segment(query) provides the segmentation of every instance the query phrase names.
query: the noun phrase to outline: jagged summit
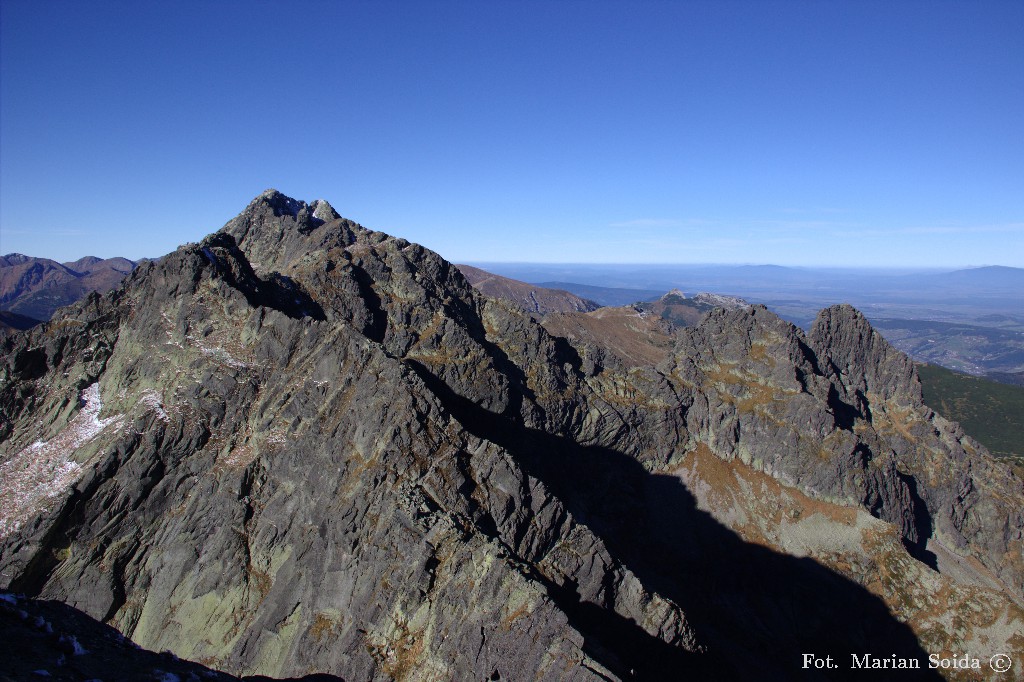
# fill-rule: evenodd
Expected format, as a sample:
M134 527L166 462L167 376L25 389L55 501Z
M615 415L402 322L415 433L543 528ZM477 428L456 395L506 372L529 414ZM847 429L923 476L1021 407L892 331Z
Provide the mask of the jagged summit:
M825 309L819 312L808 334L809 339L821 349L844 379L844 383L854 391L871 392L885 399L920 403L922 399L922 387L912 360L906 355L896 349L877 332L862 313L849 304L840 304Z
M261 193L250 202L249 207L253 207L254 204L263 203L274 209L276 215L289 215L296 217L301 209L307 207L306 202L294 199L282 193L275 189L271 188Z
M286 272L295 260L320 249L351 246L359 237L368 238L376 233L340 216L326 200L318 199L310 203L289 197L274 189L268 189L253 199L243 211L222 228L221 232L231 235L246 254L256 270L262 272Z
M329 203L323 199L317 199L310 205L313 210L313 216L326 222L337 219L341 217Z
M260 204L264 204L273 209L275 215L280 216L289 215L297 219L303 211L322 222L327 222L338 219L341 217L325 199L317 199L310 203L292 198L273 188L266 190L253 199L248 205L247 211Z

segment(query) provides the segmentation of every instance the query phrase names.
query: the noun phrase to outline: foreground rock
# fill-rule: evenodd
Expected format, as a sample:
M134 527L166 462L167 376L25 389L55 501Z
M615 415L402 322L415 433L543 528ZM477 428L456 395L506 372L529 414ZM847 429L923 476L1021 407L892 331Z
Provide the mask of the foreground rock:
M576 327L572 340L551 334L524 311L480 295L454 266L424 248L342 220L323 200L308 205L268 190L216 234L136 270L115 293L91 296L41 328L5 339L0 376L0 474L13 484L0 491L0 585L35 598L58 600L116 628L136 643L236 675L298 676L326 672L350 680L525 679L696 679L793 679L804 653L894 655L925 661L934 650L1023 654L1022 483L959 429L924 407L912 363L885 343L852 307L829 308L806 336L761 307L713 310L694 327L667 334L658 355L626 357L628 325L615 343L601 342L600 327ZM846 669L809 674L844 678Z
M185 661L168 652L157 653L140 648L117 631L60 602L35 600L0 591L0 650L4 655L4 668L0 673L0 680L88 680L135 681L208 680L214 682L231 682L241 679L189 661ZM325 675L309 675L302 678L303 682L344 682L340 677ZM260 682L269 678L258 676L242 677L246 682Z

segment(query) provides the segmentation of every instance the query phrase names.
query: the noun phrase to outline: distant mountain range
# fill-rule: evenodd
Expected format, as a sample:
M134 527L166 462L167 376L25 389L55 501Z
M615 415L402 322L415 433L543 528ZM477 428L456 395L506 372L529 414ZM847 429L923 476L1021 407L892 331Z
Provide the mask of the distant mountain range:
M1024 375L1024 282L1024 269L1000 266L991 266L945 271L933 270L825 269L772 266L698 265L548 264L494 263L484 266L503 275L563 289L605 305L614 306L656 302L667 290L706 291L743 297L747 302L764 304L777 315L807 330L822 307L847 302L858 307L895 346L919 360L1009 383L1019 383ZM676 319L676 323L690 324L688 320Z
M90 256L71 262L61 263L48 259L13 253L0 257L0 310L10 312L39 321L49 320L57 309L75 302L90 291L106 292L119 284L139 263L120 257L105 259ZM3 324L17 328L19 323L12 324L5 318Z
M612 289L635 289L641 300L654 291L656 296L674 288L686 291L708 291L739 296L751 301L770 305L774 302L800 302L803 313L810 318L824 305L844 301L866 310L875 305L935 305L952 314L976 314L995 312L1024 315L1024 298L1019 293L1024 287L1024 269L996 266L951 270L905 270L858 268L803 268L766 265L677 265L482 263L474 262L474 266L508 277L546 286L554 285L603 303L597 292L582 294L568 283ZM887 315L899 316L888 310Z
M527 312L543 314L554 312L588 312L601 307L599 303L581 297L566 290L530 284L504 277L467 265L456 265L472 285L486 295L497 298L511 301Z
M702 292L690 297L678 289L674 289L654 301L637 303L636 308L646 313L651 313L670 323L680 326L692 326L698 323L704 314L716 308L737 309L749 307L745 301L737 297Z
M938 287L945 287L951 284L972 287L983 287L988 291L1005 291L1019 294L1024 287L1024 269L1004 266L983 266L985 267L970 268L935 274L920 278L924 281L932 280Z

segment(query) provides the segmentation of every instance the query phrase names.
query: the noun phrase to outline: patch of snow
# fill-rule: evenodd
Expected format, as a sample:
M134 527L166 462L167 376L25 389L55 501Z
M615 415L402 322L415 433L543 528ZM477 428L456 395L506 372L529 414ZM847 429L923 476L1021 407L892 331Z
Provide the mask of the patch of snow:
M202 251L211 264L217 266L217 261L215 256L211 250L207 247L202 247Z
M0 466L0 479L4 484L0 492L0 539L9 536L40 511L44 507L76 483L82 475L83 467L73 459L74 454L110 426L118 426L123 420L123 415L116 415L101 420L98 416L102 406L98 383L94 383L80 393L81 408L72 420L51 441L37 441L16 454Z
M213 357L216 360L234 369L244 369L249 368L247 364L235 358L223 348L206 346L198 338L193 335L189 335L187 339L192 345L205 355Z
M206 355L212 356L217 360L222 362L230 367L237 369L243 369L247 368L247 364L236 359L225 350L219 347L212 348L204 346L199 346L199 350Z
M177 347L180 349L184 349L183 345L179 342L173 339L172 331L175 327L175 323L171 320L166 311L162 311L160 315L167 327L164 331L168 339L165 343L165 345L172 345Z
M142 393L140 398L140 402L147 407L149 411L155 412L158 418L164 422L169 423L170 419L163 405L160 394L154 390L149 390Z
M51 675L48 670L43 669L34 670L32 674L37 676L44 677L50 677Z
M15 605L19 602L15 595L8 593L0 593L0 601Z

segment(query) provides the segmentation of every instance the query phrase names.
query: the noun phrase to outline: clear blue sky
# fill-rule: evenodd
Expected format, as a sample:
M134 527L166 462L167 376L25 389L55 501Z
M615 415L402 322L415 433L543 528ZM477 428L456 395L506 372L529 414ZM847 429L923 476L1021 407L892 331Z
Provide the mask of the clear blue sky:
M69 261L84 255L158 256L217 229L268 186L300 199L326 198L347 218L424 244L454 261L753 263L854 266L1024 264L1024 1L692 2L60 2L1 0L0 5L0 253L19 252Z

